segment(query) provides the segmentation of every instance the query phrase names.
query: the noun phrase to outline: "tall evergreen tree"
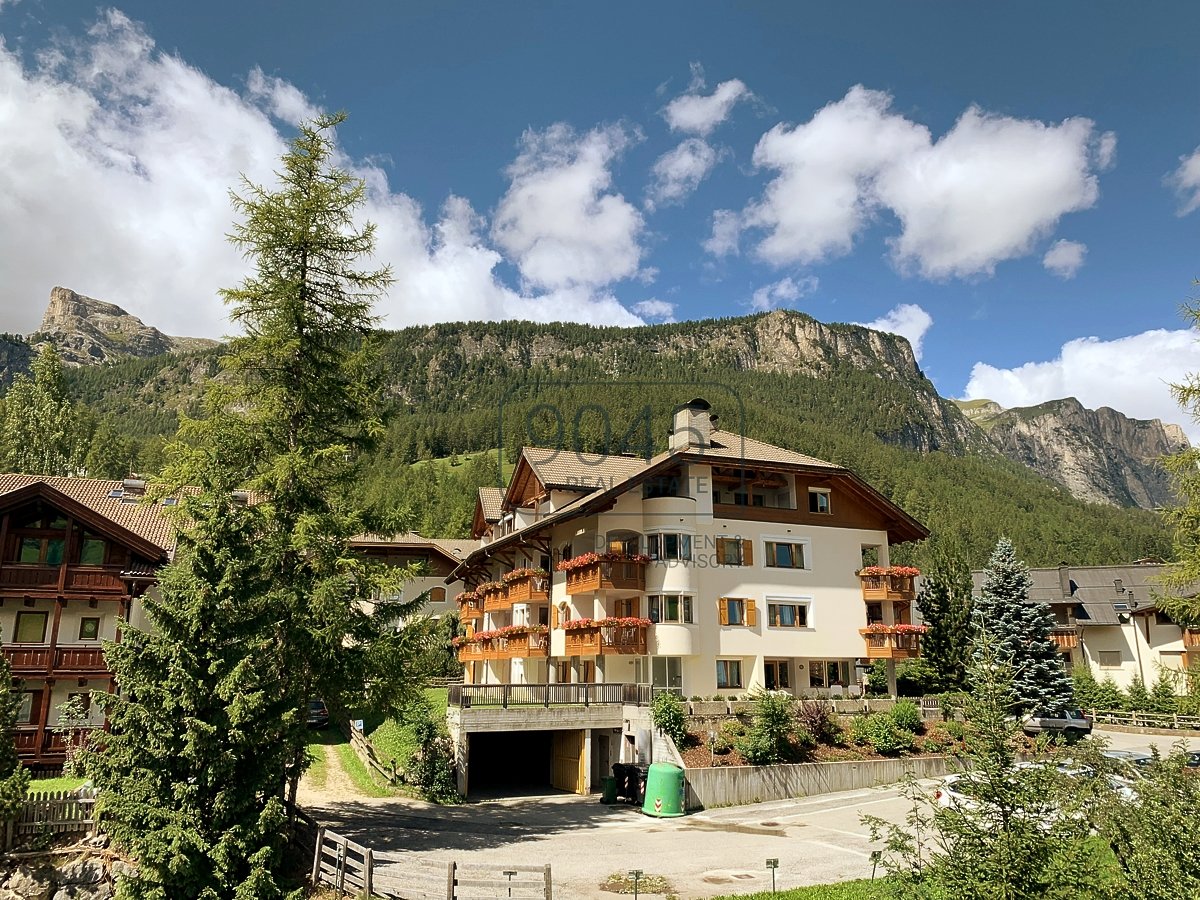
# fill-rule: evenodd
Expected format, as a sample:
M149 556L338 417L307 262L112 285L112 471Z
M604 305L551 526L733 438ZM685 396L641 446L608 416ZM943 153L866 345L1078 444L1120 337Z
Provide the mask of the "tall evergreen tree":
M5 398L2 428L4 466L6 471L58 476L77 474L82 468L86 444L81 438L78 418L71 401L67 398L61 361L52 346L45 344L32 364L31 375L17 374Z
M1029 597L1032 581L1027 567L1017 559L1013 546L1007 538L1001 538L990 557L980 595L973 606L972 617L976 633L990 635L1002 655L1011 661L1013 668L1013 691L1018 711L1029 712L1040 709L1057 710L1068 708L1072 699L1072 687L1057 647L1049 635L1056 621L1048 604L1030 602Z
M915 602L928 629L921 642L922 657L935 669L941 691L959 690L964 687L971 656L971 637L970 622L972 603L972 582L969 568L959 553L940 547L926 572L923 587Z
M282 843L285 797L307 765L307 700L322 695L337 709L362 704L391 715L416 698L437 641L427 620L394 628L418 604L396 601L398 575L373 566L349 549L349 538L372 527L349 498L358 460L380 431L373 380L372 301L390 279L387 270L359 270L354 264L373 250L373 226L356 227L353 215L364 199L364 184L332 165L332 129L344 119L339 114L304 125L284 158L277 191L248 184L233 203L243 217L232 238L256 263L256 273L224 296L245 335L232 341L222 362L228 376L208 382L202 419L185 419L168 454L167 484L195 488L182 494L179 550L162 578L161 600L146 603L153 633L134 632L110 650L123 697L108 701L113 732L92 764L111 832L140 862L139 876L121 888L129 900L265 900L280 894L273 873Z
M0 734L5 735L0 740L0 822L12 821L16 818L25 800L29 778L28 771L20 764L13 737L21 702L21 694L14 691L10 663L0 655Z
M1163 461L1172 479L1175 491L1181 503L1165 512L1166 521L1173 527L1173 563L1163 580L1164 596L1156 598L1158 605L1168 613L1173 620L1185 626L1200 627L1200 597L1195 588L1200 582L1200 448L1190 447ZM1200 422L1200 373L1189 373L1183 382L1171 386L1176 400L1194 422ZM1183 306L1183 314L1193 329L1200 328L1200 300L1193 300Z

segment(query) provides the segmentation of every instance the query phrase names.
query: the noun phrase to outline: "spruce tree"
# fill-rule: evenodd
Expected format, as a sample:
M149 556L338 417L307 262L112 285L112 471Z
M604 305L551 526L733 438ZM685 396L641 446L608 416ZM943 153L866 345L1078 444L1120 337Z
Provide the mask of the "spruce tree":
M1049 635L1055 624L1054 616L1048 604L1030 602L1029 597L1032 581L1026 566L1018 560L1011 542L1001 537L990 557L980 595L974 606L972 617L976 633L989 635L995 640L998 651L1011 661L1013 668L1013 691L1018 711L1029 712L1040 710L1056 711L1069 708L1072 698L1071 682L1063 666L1061 654Z
M942 550L935 557L932 565L928 568L922 589L915 602L928 629L921 639L921 656L936 670L939 689L945 691L959 690L965 685L967 668L971 657L971 639L970 622L972 603L972 583L970 571L960 555Z
M1163 459L1164 465L1171 477L1175 492L1181 501L1179 505L1165 511L1164 518L1173 528L1173 561L1163 579L1163 596L1155 598L1158 606L1170 615L1171 619L1185 627L1200 627L1200 596L1195 589L1200 580L1200 448L1189 447L1176 455ZM1170 386L1175 399L1194 422L1200 422L1200 373L1188 373L1183 382ZM1200 300L1193 300L1183 306L1182 314L1194 330L1200 326Z
M28 771L20 764L13 737L21 702L21 694L14 690L10 663L0 654L0 732L4 737L0 739L0 822L12 821L16 818L25 800L29 781Z
M52 347L47 344L42 347L33 363L30 375L18 374L6 394L2 427L4 469L8 471L42 475L61 476L76 474L82 469L85 442L81 439L79 421L72 403L67 399L61 361Z
M396 621L414 611L419 601L391 601L402 573L388 572L349 550L349 539L373 526L349 496L359 460L380 431L371 310L376 294L390 281L387 269L359 270L355 262L373 251L373 226L356 227L354 215L364 198L364 184L332 165L332 129L344 119L338 114L304 125L285 157L275 191L247 183L233 202L243 219L231 238L255 263L255 272L240 287L222 292L244 336L232 340L222 361L226 376L207 383L202 418L182 420L178 440L169 447L165 483L181 490L179 550L161 577L161 598L145 605L152 631L134 632L108 648L122 696L108 700L112 732L91 762L111 834L139 860L139 875L120 889L129 900L266 900L280 895L275 874L284 838L285 810L307 761L307 701L322 695L335 710L359 706L395 716L419 694L436 642L430 623L420 619L397 630Z

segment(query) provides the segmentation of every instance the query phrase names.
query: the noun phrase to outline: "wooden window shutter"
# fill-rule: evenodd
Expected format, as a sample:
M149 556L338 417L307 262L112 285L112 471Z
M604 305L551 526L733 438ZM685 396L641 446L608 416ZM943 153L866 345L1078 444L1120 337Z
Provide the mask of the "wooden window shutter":
M728 601L724 598L720 598L718 602L719 621L721 625L729 625L728 608Z
M558 627L559 623L559 611L557 606L551 606L550 610L551 616L551 628L553 629Z
M757 613L755 600L750 599L745 600L746 623L747 627L757 627Z
M753 540L742 540L742 565L748 566L753 565Z
M725 547L727 539L723 537L717 537L715 540L716 559L717 565L725 565Z
M634 597L629 600L629 616L635 618L640 618L640 597Z

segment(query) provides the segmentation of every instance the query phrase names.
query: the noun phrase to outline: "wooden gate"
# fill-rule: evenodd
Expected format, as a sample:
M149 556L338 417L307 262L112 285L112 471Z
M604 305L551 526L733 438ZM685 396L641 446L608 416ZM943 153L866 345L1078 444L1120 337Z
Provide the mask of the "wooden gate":
M584 768L586 731L582 730L553 731L551 774L551 783L554 788L579 794L586 794L586 773Z

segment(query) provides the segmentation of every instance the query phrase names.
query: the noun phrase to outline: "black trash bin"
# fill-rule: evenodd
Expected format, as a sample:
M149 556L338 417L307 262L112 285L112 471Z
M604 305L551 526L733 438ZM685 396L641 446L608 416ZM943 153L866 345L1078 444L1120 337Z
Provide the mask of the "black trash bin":
M620 763L616 763L612 765L613 775L615 779L617 799L621 799L628 800L627 787L628 778L627 773L628 765Z
M637 767L637 778L638 780L634 803L640 805L644 803L646 790L646 786L648 775L648 767Z
M626 784L624 795L628 803L637 805L643 802L646 777L646 769L635 765L626 765Z

